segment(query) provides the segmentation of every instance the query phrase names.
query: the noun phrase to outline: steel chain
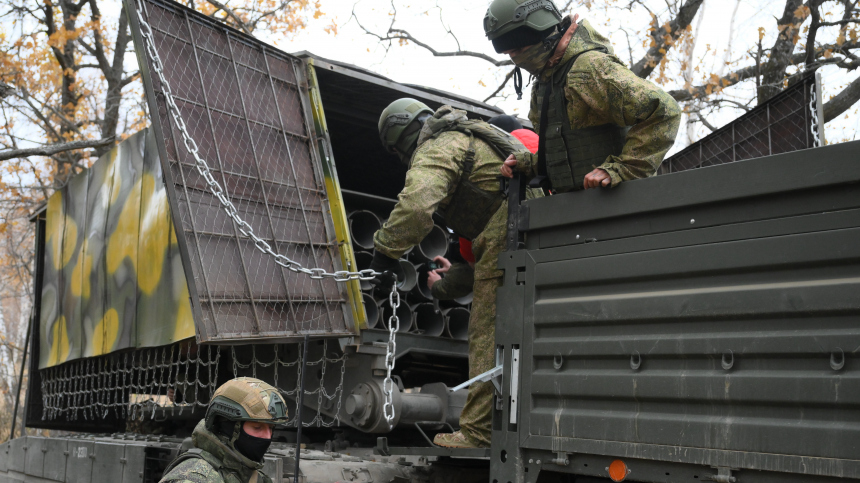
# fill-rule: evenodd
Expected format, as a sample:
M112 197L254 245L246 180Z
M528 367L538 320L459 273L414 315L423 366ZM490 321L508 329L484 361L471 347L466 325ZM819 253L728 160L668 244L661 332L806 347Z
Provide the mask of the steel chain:
M367 269L354 272L343 270L330 273L321 268L306 268L299 263L273 250L270 244L256 234L251 226L241 218L236 207L225 194L224 190L212 174L209 165L199 154L199 148L188 132L184 120L174 99L170 85L166 78L162 61L156 49L151 26L144 19L139 6L136 11L140 25L145 48L153 65L153 69L161 84L166 104L176 127L179 131L187 151L194 157L196 170L203 177L212 193L219 201L226 213L236 225L242 235L251 239L258 250L273 257L276 264L296 273L304 273L312 279L330 278L341 283L352 280L369 281L382 274L371 269ZM396 344L395 333L399 328L399 320L396 313L400 303L399 294L395 283L389 296L392 310L392 316L389 321L389 338L385 359L387 374L383 384L385 399L383 412L391 428L394 419L392 370L394 369ZM234 374L236 369L234 361Z
M809 107L811 115L811 130L813 137L813 147L821 147L821 142L819 132L818 113L817 109L816 82L812 82L810 89L811 94Z
M393 402L393 396L394 384L391 375L395 365L396 347L395 335L399 328L400 322L397 314L397 310L400 305L400 297L395 284L394 288L389 296L389 302L391 307L392 313L388 321L389 338L386 350L386 356L385 360L386 370L386 377L383 383L383 391L384 397L383 414L389 425L389 429L393 429L393 421L395 416Z

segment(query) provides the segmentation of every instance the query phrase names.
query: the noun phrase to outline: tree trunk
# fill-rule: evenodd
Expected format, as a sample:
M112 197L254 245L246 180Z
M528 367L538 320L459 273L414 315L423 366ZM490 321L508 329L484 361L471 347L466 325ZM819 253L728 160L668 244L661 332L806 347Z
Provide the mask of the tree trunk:
M784 12L778 23L779 34L771 50L769 58L762 68L762 81L757 90L757 102L761 104L783 90L783 85L786 69L790 64L797 40L798 31L807 15L805 11L800 17L794 15L803 4L803 0L786 0Z
M829 101L823 105L824 117L824 123L827 123L842 114L860 100L860 76Z

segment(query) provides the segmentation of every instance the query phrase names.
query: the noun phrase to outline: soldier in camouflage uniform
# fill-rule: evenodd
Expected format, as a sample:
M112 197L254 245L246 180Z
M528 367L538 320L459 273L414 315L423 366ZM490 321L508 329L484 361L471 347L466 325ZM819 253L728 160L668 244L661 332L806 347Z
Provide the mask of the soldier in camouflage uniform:
M554 191L559 192L617 185L621 182L650 176L654 174L673 143L679 126L681 112L677 104L665 91L632 73L614 54L610 42L585 21L577 23L577 16L563 17L551 0L493 0L484 18L484 30L497 52L508 54L516 65L534 76L529 117L541 137L539 154L521 152L507 159L501 173L510 178L513 169L529 177L547 176Z
M489 142L457 130L434 131L434 126L453 125L467 120L465 112L444 105L434 113L424 104L412 99L401 99L393 103L383 111L379 124L380 137L387 149L408 165L405 185L387 222L374 236L375 251L372 269L396 274L399 266L397 259L426 236L433 227L432 214L438 210L444 214L447 223L455 232L472 240L472 249L475 259L472 309L469 330L469 356L470 378L492 369L494 365L495 311L495 292L502 282L502 273L497 267L497 259L504 246L507 206L499 190L498 174L504 158ZM473 384L460 418L460 432L436 435L434 443L449 447L486 447L490 446L491 426L492 383ZM473 209L481 203L461 203L459 196L475 188L489 198L499 199L491 208ZM463 230L454 227L456 220L474 215L473 225ZM504 132L480 123L485 128L496 131L516 145L516 150L525 149L519 141ZM472 159L469 169L466 159Z
M287 405L276 388L260 380L246 377L241 377L227 382L217 389L207 409L206 417L197 424L192 436L194 447L181 455L167 469L160 483L271 483L271 479L261 471L263 464L263 457L271 442L273 425L287 423Z

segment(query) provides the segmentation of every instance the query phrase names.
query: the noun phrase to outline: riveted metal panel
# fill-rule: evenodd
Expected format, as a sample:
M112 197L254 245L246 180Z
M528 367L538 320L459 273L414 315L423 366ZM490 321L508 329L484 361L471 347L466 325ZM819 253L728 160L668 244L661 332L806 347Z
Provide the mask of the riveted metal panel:
M125 444L118 444L98 442L94 444L93 471L93 475L104 481L122 481L125 455Z
M45 445L46 440L43 437L27 437L27 445L25 469L25 473L30 476L43 477L43 469L47 447Z
M69 455L67 459L66 474L66 483L88 483L92 480L93 472L93 458L95 446L95 442L78 441L72 439L68 441L68 447Z
M59 481L65 481L67 460L69 459L68 442L66 439L54 438L46 438L44 444L46 456L44 466L43 477L47 479Z
M146 446L140 445L126 444L124 458L122 479L122 483L138 483L143 482L145 462L145 454Z
M27 437L20 437L9 442L8 463L8 471L13 471L23 473L25 469L27 440Z
M143 45L137 8L151 27L155 48L164 65L164 74L191 138L240 217L275 250L307 268L320 268L330 272L342 269L310 112L305 64L300 60L196 12L169 1L126 1L158 144L192 300L199 342L292 340L308 333L315 336L351 336L355 330L345 285L328 279L314 279L278 265L273 257L261 253L225 213L210 186L200 174L173 117L168 113L164 87L153 69L155 65Z
M5 443L0 445L0 473L6 472L8 468L9 453L10 447L10 442Z
M505 317L506 330L497 334L497 345L522 342L520 416L516 425L494 425L494 441L503 441L510 460L529 466L519 452L529 450L529 459L558 460L566 454L591 454L740 469L744 481L774 481L772 472L860 479L860 261L860 197L858 193L860 143L855 142L636 181L612 191L573 193L528 202L532 223L527 250L499 257L506 276L498 300L521 297L525 309ZM590 475L594 470L560 465L560 470ZM574 233L601 235L577 242ZM493 475L502 475L503 463L494 463Z

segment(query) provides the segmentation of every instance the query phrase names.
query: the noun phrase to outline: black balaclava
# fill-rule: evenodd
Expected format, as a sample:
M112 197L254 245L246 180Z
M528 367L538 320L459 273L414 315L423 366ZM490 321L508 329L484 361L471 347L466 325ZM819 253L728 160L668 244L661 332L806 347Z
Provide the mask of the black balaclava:
M254 437L246 433L244 429L244 423L240 421L233 421L222 419L216 425L219 433L229 439L229 445L247 458L253 461L262 462L265 454L271 443L271 439ZM237 423L239 426L239 436L234 442L233 438Z

